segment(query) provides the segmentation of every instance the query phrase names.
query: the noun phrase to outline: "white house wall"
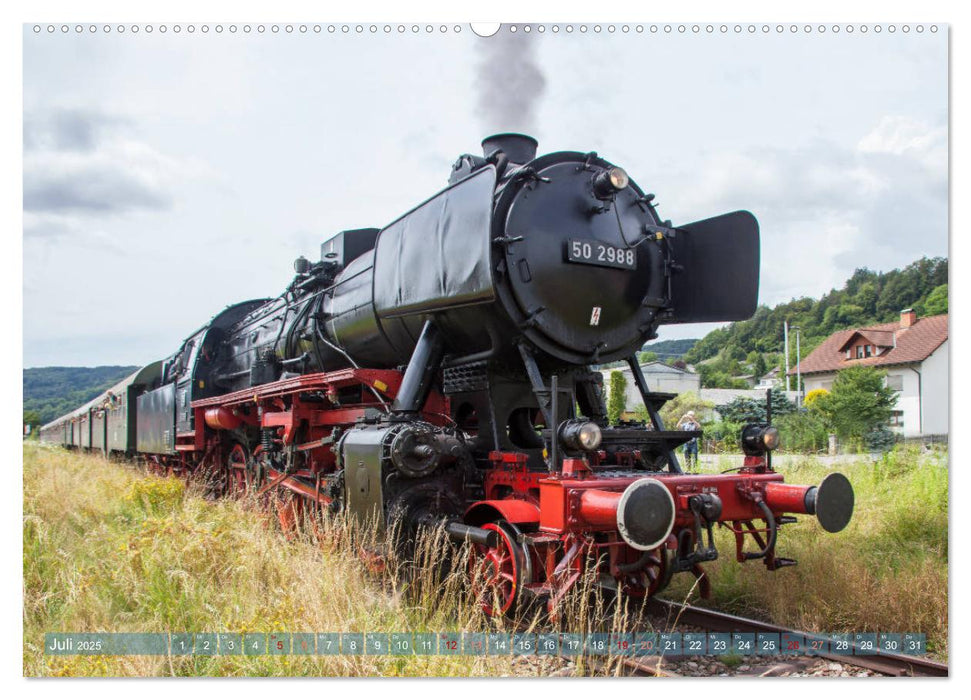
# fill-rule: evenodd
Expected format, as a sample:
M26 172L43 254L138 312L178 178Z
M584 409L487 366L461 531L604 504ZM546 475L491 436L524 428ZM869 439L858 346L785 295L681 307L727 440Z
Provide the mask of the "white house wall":
M672 372L645 372L645 377L649 390L653 392L666 392L678 394L686 392L700 393L700 375L690 373ZM626 379L626 411L633 411L642 408L644 404L632 375L629 369L603 370L605 392L609 394L610 380L610 372L615 371L620 371Z
M919 386L917 373L908 366L888 368L888 377L900 375L902 382L902 391L898 392L898 396L895 410L903 411L903 437L918 437L921 433Z
M922 364L923 418L923 435L941 435L948 434L949 430L948 424L949 418L948 402L949 396L949 373L948 340L941 344Z

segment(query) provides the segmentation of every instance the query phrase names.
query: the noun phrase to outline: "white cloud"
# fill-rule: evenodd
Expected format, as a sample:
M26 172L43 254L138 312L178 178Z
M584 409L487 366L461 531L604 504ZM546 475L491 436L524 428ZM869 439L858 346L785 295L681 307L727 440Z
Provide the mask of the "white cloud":
M166 155L127 134L127 121L114 116L74 111L55 111L51 114L26 116L24 134L24 211L39 214L117 214L147 209L168 209L173 203L172 189L180 179L199 170L198 164L184 162Z
M857 148L861 153L886 153L901 155L910 152L921 159L929 154L936 154L947 147L947 126L932 127L925 122L904 116L885 116L874 129L859 141Z
M947 201L946 128L898 116L886 116L849 149L827 139L787 149L769 148L709 153L689 182L687 177L676 179L665 200L677 203L676 224L739 208L751 210L760 221L762 236L762 303L774 304L794 296L817 295L841 284L858 267L887 269L907 263L923 255L947 255Z
M27 239L51 239L69 235L89 238L95 243L111 247L113 243L100 227L102 219L149 210L167 210L173 206L175 186L183 179L201 174L206 169L200 163L167 156L129 134L130 121L122 117L94 112L55 109L45 113L25 115L24 142L24 234Z

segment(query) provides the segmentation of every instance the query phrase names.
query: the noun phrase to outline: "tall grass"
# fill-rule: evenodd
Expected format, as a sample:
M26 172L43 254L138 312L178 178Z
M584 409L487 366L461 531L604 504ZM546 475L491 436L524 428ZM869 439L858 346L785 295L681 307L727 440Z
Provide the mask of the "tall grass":
M44 656L43 635L48 632L504 632L629 632L638 621L631 600L603 598L594 572L589 572L558 607L555 627L539 606L524 599L515 618L487 619L470 593L476 582L469 580L468 548L454 549L442 529L427 529L395 538L371 528L349 528L342 519L306 515L293 530L282 531L272 510L252 499L209 501L201 485L153 476L126 464L32 444L24 448L24 674L35 676L297 676L503 676L546 675L567 665L563 658L536 655L527 660L513 656L172 656ZM591 659L581 654L575 658L572 673L596 675L628 673L615 657Z
M715 531L721 559L704 566L711 577L713 600L705 603L692 596L693 602L710 605L741 614L750 614L808 631L831 632L877 631L926 633L930 651L944 659L948 653L948 469L946 452L923 452L919 447L901 446L876 461L864 458L829 465L810 457L778 460L777 468L790 483L817 484L830 471L840 471L848 476L857 494L852 522L841 534L826 533L812 516L800 516L798 524L784 526L778 536L777 555L796 559L799 565L770 573L760 562L735 563L733 536L726 530ZM692 581L677 576L667 596L685 595ZM717 463L719 469L737 465Z
M290 534L270 525L255 504L229 500L211 502L201 498L201 490L177 480L148 476L131 467L57 449L29 446L24 449L24 638L23 665L25 675L125 675L259 676L272 675L379 676L488 676L542 674L561 663L547 658L528 664L501 656L270 656L254 657L44 656L42 647L45 632L435 632L488 630L478 606L466 596L462 555L449 567L438 566L445 547L440 530L418 539L405 556L384 550L385 572L372 576L357 551L384 547L379 541L362 541L338 522L320 522Z
M652 629L635 599L605 595L592 569L560 604L553 622L525 600L514 620L487 620L470 594L466 551L454 552L441 529L399 539L396 548L372 529L350 530L340 519L308 518L293 532L283 532L260 504L246 500L206 501L201 488L178 480L150 476L130 466L33 444L24 448L24 675L361 676L470 676L545 675L564 666L563 659L539 656L526 661L509 656L348 656L176 657L44 656L42 646L45 632L545 632L626 632ZM947 458L900 449L876 463L861 460L838 465L853 483L858 497L853 523L838 536L823 532L812 517L782 529L778 554L798 558L800 566L768 573L760 563L735 564L733 542L727 531L717 534L722 559L707 566L718 607L813 631L924 631L935 654L947 656ZM790 483L816 483L832 469L813 459L800 459L781 467ZM578 657L574 660L577 674L620 675L630 672L617 657ZM697 598L693 577L680 574L664 596L677 600ZM379 552L383 570L375 573L360 552Z

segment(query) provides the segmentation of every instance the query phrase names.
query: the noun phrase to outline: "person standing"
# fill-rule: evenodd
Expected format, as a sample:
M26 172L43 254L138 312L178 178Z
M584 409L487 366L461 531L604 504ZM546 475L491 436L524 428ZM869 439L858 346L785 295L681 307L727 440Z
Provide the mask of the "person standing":
M698 467L698 438L694 437L683 445L683 451L686 468L689 472ZM690 410L678 421L678 429L685 431L701 431L701 426L695 417L695 412Z

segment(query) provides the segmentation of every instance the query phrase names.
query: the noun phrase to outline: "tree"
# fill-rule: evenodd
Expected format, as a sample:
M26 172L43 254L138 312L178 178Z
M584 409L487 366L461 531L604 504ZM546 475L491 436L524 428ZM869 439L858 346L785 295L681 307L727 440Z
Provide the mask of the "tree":
M929 316L948 313L948 284L943 284L933 289L928 295L924 303L924 313Z
M853 298L854 304L863 309L867 316L872 316L876 311L876 306L879 295L876 283L872 281L868 281L861 285Z
M745 353L739 345L732 343L724 348L723 355L726 359L738 362L744 361L746 357Z
M25 410L23 413L23 427L32 426L32 432L39 426L41 425L41 418L39 412L32 410Z
M702 423L714 407L714 403L701 399L695 392L683 392L671 400L665 403L660 412L661 418L666 430L677 430L677 424L681 417L689 411L695 411L697 422Z
M717 411L724 421L735 423L765 423L767 418L766 403L765 399L757 399L741 396L728 403L717 407ZM789 414L796 410L796 407L780 389L773 387L771 391L772 401L772 412L773 418Z
M719 366L713 363L707 363L696 366L701 378L701 386L707 388L722 388L745 389L749 387L744 380L739 380L735 379L727 372L718 368Z
M638 353L638 361L643 364L644 363L655 362L658 360L658 356L655 352L651 351L646 351Z
M609 393L607 409L608 417L610 423L615 424L620 420L621 415L626 409L626 392L627 380L622 371L612 371L610 375L609 386Z
M752 369L753 375L758 379L767 373L767 367L766 362L764 357L761 353L757 353L753 362L752 363Z
M831 430L844 440L851 439L861 440L868 434L887 424L897 398L896 393L885 384L886 372L872 367L858 366L848 368L838 372L831 391L815 400L815 405L822 414Z

